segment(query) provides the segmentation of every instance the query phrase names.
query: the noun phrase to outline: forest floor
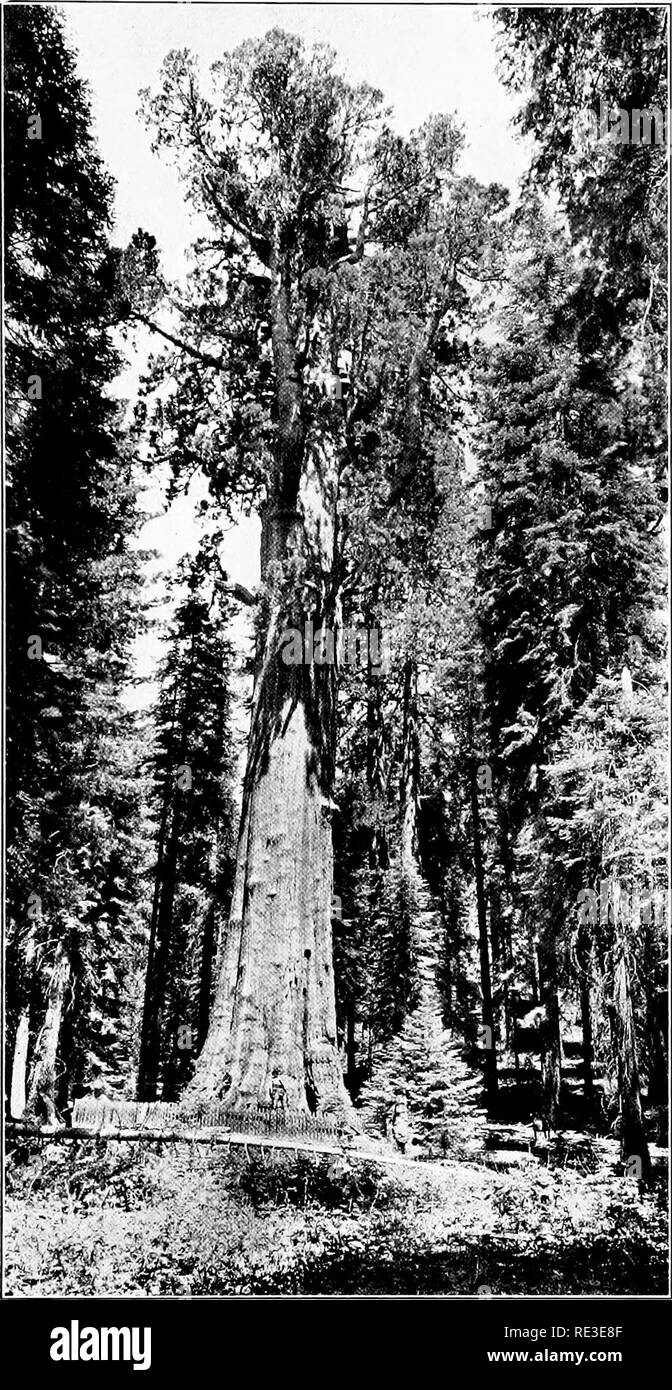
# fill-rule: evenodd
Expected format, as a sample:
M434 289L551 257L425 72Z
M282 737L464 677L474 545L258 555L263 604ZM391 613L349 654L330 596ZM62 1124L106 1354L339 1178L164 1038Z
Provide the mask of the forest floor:
M533 1154L503 1136L505 1145L480 1162L387 1166L371 1158L250 1150L181 1143L156 1145L105 1140L20 1140L9 1151L6 1186L5 1293L17 1296L132 1296L414 1294L513 1296L537 1294L664 1294L667 1290L667 1183L664 1151L654 1149L654 1181L647 1191L620 1171L615 1142Z

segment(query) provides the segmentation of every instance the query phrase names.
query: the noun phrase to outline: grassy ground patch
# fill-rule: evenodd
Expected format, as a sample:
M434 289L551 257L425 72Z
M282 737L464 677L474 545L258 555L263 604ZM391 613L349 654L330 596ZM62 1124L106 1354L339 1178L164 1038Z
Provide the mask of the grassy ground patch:
M454 1165L428 1178L423 1170L387 1170L379 1164L304 1155L237 1157L226 1150L85 1142L68 1146L23 1144L11 1154L8 1167L6 1219L6 1292L23 1296L74 1295L389 1294L459 1294L664 1293L667 1286L665 1196L662 1175L657 1188L644 1194L635 1181L604 1165L596 1174L543 1166L533 1160L506 1174L483 1165Z

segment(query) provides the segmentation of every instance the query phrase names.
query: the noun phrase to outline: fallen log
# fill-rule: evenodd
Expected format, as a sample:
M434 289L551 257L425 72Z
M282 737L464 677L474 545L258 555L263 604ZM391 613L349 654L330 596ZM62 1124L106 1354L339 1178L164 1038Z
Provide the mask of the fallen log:
M296 1137L285 1137L206 1130L161 1130L105 1128L95 1130L78 1127L51 1128L47 1126L34 1126L20 1122L7 1122L6 1134L58 1142L74 1140L129 1142L180 1143L264 1149L274 1148L296 1153L319 1154L336 1157L352 1162L368 1162L390 1167L400 1167L447 1178L454 1166L483 1168L478 1165L444 1162L438 1163L356 1148L354 1144L329 1144L301 1141Z

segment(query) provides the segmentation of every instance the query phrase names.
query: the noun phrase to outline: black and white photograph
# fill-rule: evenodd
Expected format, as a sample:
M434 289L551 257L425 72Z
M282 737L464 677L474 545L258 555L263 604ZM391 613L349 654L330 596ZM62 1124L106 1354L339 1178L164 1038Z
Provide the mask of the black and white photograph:
M622 1300L630 1313L669 1296L668 314L669 6L143 2L3 4L4 730L4 1311L47 1300L52 1331L39 1363L119 1360L149 1370L153 1300L193 1313L196 1300L439 1300L459 1318L505 1307L498 1334L477 1336L474 1370L504 1361L624 1362Z

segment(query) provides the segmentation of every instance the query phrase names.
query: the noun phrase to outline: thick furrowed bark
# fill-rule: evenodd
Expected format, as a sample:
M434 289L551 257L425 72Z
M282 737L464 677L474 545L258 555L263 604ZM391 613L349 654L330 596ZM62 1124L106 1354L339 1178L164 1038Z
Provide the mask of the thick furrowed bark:
M337 1050L331 938L331 833L318 780L311 768L313 752L301 703L283 710L282 728L269 750L266 766L252 789L241 829L236 888L230 924L223 946L213 1018L191 1093L203 1097L230 1097L233 1109L271 1100L274 1069L285 1088L287 1109L320 1111L346 1101Z
M303 634L306 620L334 631L336 599L330 587L335 530L336 454L326 435L308 442L293 506L285 493L269 501L263 519L261 563L266 605L260 616L260 640L231 918L219 947L216 990L208 1035L187 1094L192 1098L228 1100L233 1110L270 1102L300 1112L348 1108L337 1044L331 932L332 862L330 803L334 757L335 668L331 661L308 660L295 664L283 659L283 634L290 630Z
M321 396L320 377L330 370L326 335L316 331L312 362L300 361L296 346L296 268L279 219L269 241L271 339L275 390L274 471L262 517L261 574L263 599L258 610L257 666L231 918L219 944L215 994L209 1029L188 1093L191 1098L222 1098L233 1110L270 1102L278 1108L318 1112L349 1107L337 1046L331 931L332 857L330 814L335 748L335 671L333 659L288 662L282 633L303 633L306 620L333 633L339 602L334 587L339 461L344 426L342 412Z

